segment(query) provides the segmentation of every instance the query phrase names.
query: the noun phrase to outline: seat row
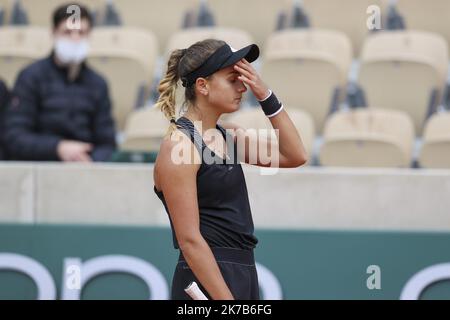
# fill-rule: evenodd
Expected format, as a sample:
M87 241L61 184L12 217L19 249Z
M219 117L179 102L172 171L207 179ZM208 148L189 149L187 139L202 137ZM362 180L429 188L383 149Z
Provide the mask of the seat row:
M415 141L414 126L410 117L402 111L374 108L362 108L354 110L336 112L326 121L322 141L316 138L317 133L312 116L303 110L285 108L300 134L309 158L308 164L314 164L314 159L318 158L318 164L325 166L365 167L391 167L404 168L418 165L427 168L450 168L450 112L436 113L427 121L418 158L415 155ZM127 120L124 133L124 140L119 149L129 155L136 155L148 153L157 153L161 142L167 131L168 123L161 111L153 107L148 107L133 112ZM231 115L222 117L220 121L236 124L245 129L272 129L271 123L259 108L246 108ZM133 157L129 157L127 161L133 161Z
M258 45L262 45L273 31L282 27L298 25L299 14L298 9L300 7L308 25L314 28L320 28L331 29L343 32L351 39L355 56L358 56L367 35L371 33L370 26L377 25L378 19L382 29L387 29L392 22L394 13L400 17L404 28L415 30L422 30L441 34L450 45L450 22L447 15L450 10L450 2L446 0L398 0L394 1L386 0L342 0L338 1L320 0L226 0L169 0L82 0L77 1L87 6L94 12L99 21L104 16L107 6L110 6L118 17L119 22L126 26L133 26L143 28L156 34L163 51L171 35L179 29L186 21L190 11L194 11L201 3L206 4L212 17L210 22L214 22L216 26L238 28L249 32ZM11 20L16 3L20 4L27 17L28 22L33 25L44 26L50 26L50 16L56 6L66 3L66 0L0 0L0 9L3 8L4 24Z
M362 88L365 98L361 105L406 111L412 117L416 134L422 133L424 121L444 103L444 94L448 71L448 50L445 40L437 34L419 31L379 32L368 38L364 44L356 79L358 85ZM320 133L329 114L340 109L346 101L350 75L353 69L351 43L346 35L338 31L318 29L290 29L273 33L262 49L262 63L258 66L263 77L288 107L305 110L311 114ZM166 66L157 71L159 45L155 35L139 28L113 27L95 28L91 38L90 64L107 78L113 102L115 118L121 130L129 112L149 99L151 83L158 83ZM11 87L20 69L35 60L50 52L51 41L48 29L36 27L9 27L0 29L0 75ZM171 37L162 60L166 60L169 52L176 48L185 48L197 41L207 38L218 38L224 40L234 47L241 47L252 42L251 36L244 31L237 29L210 27L184 29ZM178 91L178 102L182 103L182 92Z

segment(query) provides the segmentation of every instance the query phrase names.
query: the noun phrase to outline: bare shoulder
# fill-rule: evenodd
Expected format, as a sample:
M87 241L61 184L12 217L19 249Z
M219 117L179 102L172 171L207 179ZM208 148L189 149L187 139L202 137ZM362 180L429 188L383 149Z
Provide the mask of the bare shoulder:
M189 146L190 141L187 136L178 130L176 130L169 136L164 137L161 143L160 148L158 155L158 157L165 158L171 154L173 150L180 146L185 147Z
M189 138L184 133L179 130L175 130L170 137L165 137L161 143L160 148L154 167L154 182L158 190L164 189L165 180L177 179L194 175L196 175L201 163L201 158L194 145Z

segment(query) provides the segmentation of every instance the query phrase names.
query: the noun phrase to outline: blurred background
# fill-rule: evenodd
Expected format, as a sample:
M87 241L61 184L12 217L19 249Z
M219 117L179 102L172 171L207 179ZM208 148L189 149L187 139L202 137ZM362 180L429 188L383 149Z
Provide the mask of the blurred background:
M45 129L33 112L27 125L11 116L16 104L24 103L27 92L36 99L36 113L51 100L47 93L55 89L31 77L25 82L23 70L50 55L53 49L52 14L57 7L69 2L57 0L0 0L0 78L4 84L4 100L0 99L0 284L0 299L167 299L177 255L171 244L169 221L163 207L153 191L153 164L169 122L153 107L158 97L158 85L165 73L170 52L208 38L223 39L236 49L255 42L261 49L261 56L253 65L282 102L301 135L309 156L309 162L301 168L280 170L274 175L262 175L259 168L243 165L259 244L256 252L262 297L269 299L450 299L450 112L449 46L450 42L450 0L125 0L77 1L91 11L94 26L89 36L88 66L103 78L108 88L115 144L107 158L91 163L66 163L57 157L25 156L20 151L19 127L30 133L42 135ZM262 129L271 127L251 92L247 92L240 110L222 118L248 128ZM182 114L183 91L177 90L177 116ZM74 105L81 91L74 91Z

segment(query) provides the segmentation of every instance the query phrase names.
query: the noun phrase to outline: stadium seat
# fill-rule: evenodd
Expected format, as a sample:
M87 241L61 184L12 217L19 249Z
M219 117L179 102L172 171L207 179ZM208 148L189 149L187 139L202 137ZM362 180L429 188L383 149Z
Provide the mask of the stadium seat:
M224 120L224 122L229 122L240 126L246 129L270 129L270 122L259 107L251 107L249 108L241 109L238 111L228 115Z
M4 79L9 87L13 86L19 72L25 67L36 60L50 54L52 43L49 31L47 28L27 26L22 26L12 27L7 26L0 28L0 77Z
M101 73L108 81L115 119L119 129L123 129L125 124L125 120L129 113L136 107L143 105L149 94L151 83L153 79L155 65L157 57L158 49L156 38L152 33L138 28L114 27L103 27L94 29L91 36L91 49L89 55L88 61L92 67Z
M5 21L3 22L7 25L14 26L24 25L28 25L29 21L27 14L24 9L20 0L11 0L6 6L7 11L6 14L7 16Z
M269 119L267 118L259 107L252 108L248 108L240 110L232 114L223 121L236 124L246 129L273 129ZM289 109L288 114L300 134L307 153L310 160L311 158L315 136L315 128L313 119L307 112L297 109Z
M406 113L399 111L368 108L362 108L351 111L342 111L334 114L327 122L324 130L323 143L319 155L320 165L329 166L368 167L409 167L411 163L412 151L414 139L414 129L412 121Z
M306 111L311 114L315 122L317 130L321 132L325 119L330 112L335 109L345 97L345 88L352 57L351 43L345 34L337 31L304 29L287 29L272 34L265 47L261 73L263 78L274 91L283 103L291 108L298 108Z
M318 28L338 30L345 33L351 41L353 46L355 56L358 56L362 45L369 32L367 25L367 21L372 14L367 12L368 7L374 5L379 7L381 12L382 17L387 4L384 0L341 0L337 1L323 0L304 0L302 1L305 12L308 16L312 28Z
M427 122L424 130L423 141L423 145L419 157L419 162L420 166L428 168L450 168L450 112L435 113Z
M29 24L34 25L50 27L52 22L52 16L53 12L58 6L70 3L70 1L64 0L20 0L21 3L27 15L29 22ZM93 12L102 8L105 4L105 0L77 0L73 2L79 3L87 7Z
M186 48L198 41L211 38L225 41L233 47L238 48L252 44L253 40L249 33L240 29L219 27L199 27L197 28L191 28L178 31L171 36L168 42L167 53L168 53L175 49Z
M181 28L184 16L188 9L195 7L200 2L197 0L151 0L114 0L114 4L125 26L134 26L143 28L149 30L154 33L157 37L161 52L167 48L167 41L171 35Z
M10 0L0 0L0 27L5 24L6 24L9 18L9 16L11 8L11 4L12 4Z
M381 32L368 38L362 52L359 79L359 83L363 89L369 106L378 106L382 108L402 110L410 114L414 121L416 133L421 134L423 123L428 115L434 112L442 97L443 90L447 76L448 62L448 49L445 41L441 36L426 32L410 31Z
M208 4L215 18L217 26L230 27L237 28L248 31L254 39L256 44L263 47L270 34L276 29L277 17L279 12L287 7L291 1L283 0L233 0L209 0Z
M405 20L407 30L408 29L428 31L438 33L446 39L450 48L450 1L446 0L431 0L427 1L417 0L397 0L397 8Z
M150 107L152 108L142 108L131 113L126 122L124 133L124 141L119 148L124 151L147 152L155 152L159 151L159 147L163 138L166 133L169 126L169 122L158 108Z

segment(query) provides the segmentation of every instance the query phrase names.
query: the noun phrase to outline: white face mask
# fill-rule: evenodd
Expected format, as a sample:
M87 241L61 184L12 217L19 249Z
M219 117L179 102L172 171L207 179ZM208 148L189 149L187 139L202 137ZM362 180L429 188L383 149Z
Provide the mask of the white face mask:
M87 57L89 49L89 44L87 38L79 41L75 41L62 37L56 39L55 44L55 53L58 59L64 64L79 64L84 61Z

